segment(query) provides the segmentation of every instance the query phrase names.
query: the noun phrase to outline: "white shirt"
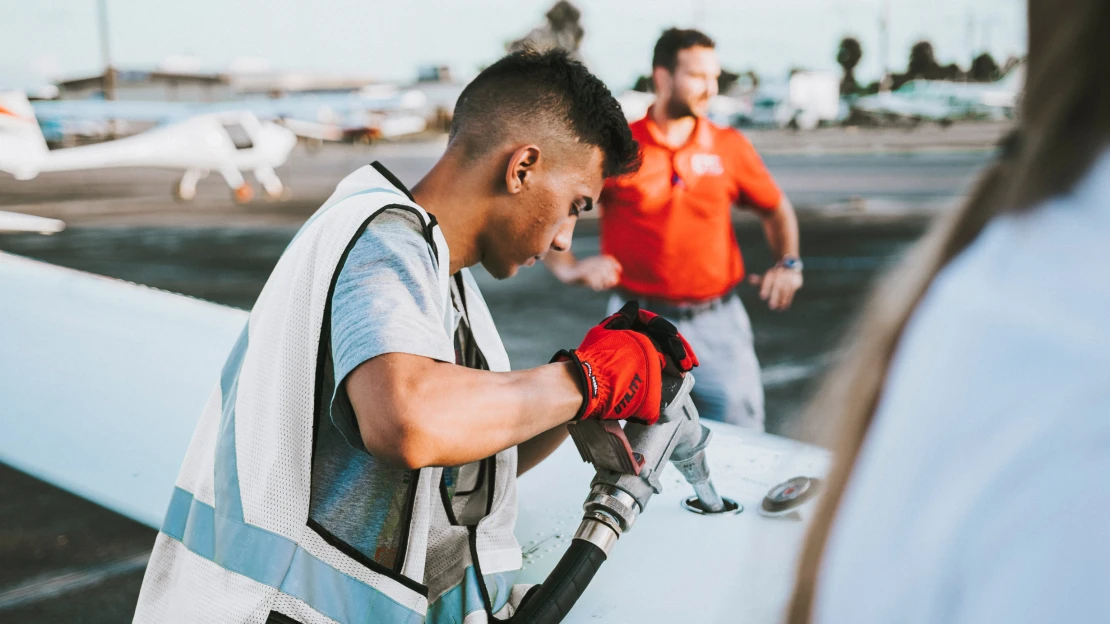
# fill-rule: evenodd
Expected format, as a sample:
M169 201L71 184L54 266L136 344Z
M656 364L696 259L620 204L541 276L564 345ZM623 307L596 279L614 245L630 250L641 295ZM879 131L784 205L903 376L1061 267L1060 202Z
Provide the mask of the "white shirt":
M1031 211L995 218L972 245L940 273L909 323L892 365L883 396L832 529L817 587L815 622L865 623L1110 622L1110 155L1104 153L1070 195L1052 200Z

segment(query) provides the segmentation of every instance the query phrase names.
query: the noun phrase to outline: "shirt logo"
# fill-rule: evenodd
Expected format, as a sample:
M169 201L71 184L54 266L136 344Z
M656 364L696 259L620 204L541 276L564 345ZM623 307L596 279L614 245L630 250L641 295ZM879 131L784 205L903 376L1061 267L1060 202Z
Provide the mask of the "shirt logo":
M696 175L722 175L724 171L720 157L715 154L695 154L691 156L691 167Z

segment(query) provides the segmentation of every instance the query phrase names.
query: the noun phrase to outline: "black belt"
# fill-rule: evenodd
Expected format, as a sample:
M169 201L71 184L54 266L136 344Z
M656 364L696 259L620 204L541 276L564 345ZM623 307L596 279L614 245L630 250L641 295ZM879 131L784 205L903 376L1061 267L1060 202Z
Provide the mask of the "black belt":
M671 320L690 320L700 315L720 308L728 303L737 295L733 291L725 295L710 300L693 303L676 303L648 297L638 296L628 293L618 293L626 301L637 301L642 309L648 310Z

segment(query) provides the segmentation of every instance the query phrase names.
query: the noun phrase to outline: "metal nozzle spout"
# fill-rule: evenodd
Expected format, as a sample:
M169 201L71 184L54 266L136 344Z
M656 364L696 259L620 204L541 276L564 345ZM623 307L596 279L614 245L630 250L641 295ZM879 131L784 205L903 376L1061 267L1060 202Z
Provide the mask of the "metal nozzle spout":
M716 490L711 480L707 478L703 481L693 482L691 484L703 508L710 513L718 513L725 510L725 504L723 500Z
M716 490L711 479L705 449L709 439L709 434L708 430L703 429L701 442L695 446L691 454L683 458L672 457L672 462L686 480L693 488L702 508L709 513L718 513L726 510L725 503Z

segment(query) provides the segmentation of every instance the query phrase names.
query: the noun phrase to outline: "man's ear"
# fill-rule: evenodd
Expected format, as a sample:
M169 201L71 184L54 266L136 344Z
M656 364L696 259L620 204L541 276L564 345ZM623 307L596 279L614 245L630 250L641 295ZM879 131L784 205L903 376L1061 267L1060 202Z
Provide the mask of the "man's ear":
M668 69L660 66L653 68L652 75L652 80L654 92L658 95L665 95L670 91L673 80L673 75Z
M538 146L530 144L519 148L513 153L509 161L506 173L506 188L510 194L516 194L524 190L532 181L531 176L535 175L536 170L541 154Z

